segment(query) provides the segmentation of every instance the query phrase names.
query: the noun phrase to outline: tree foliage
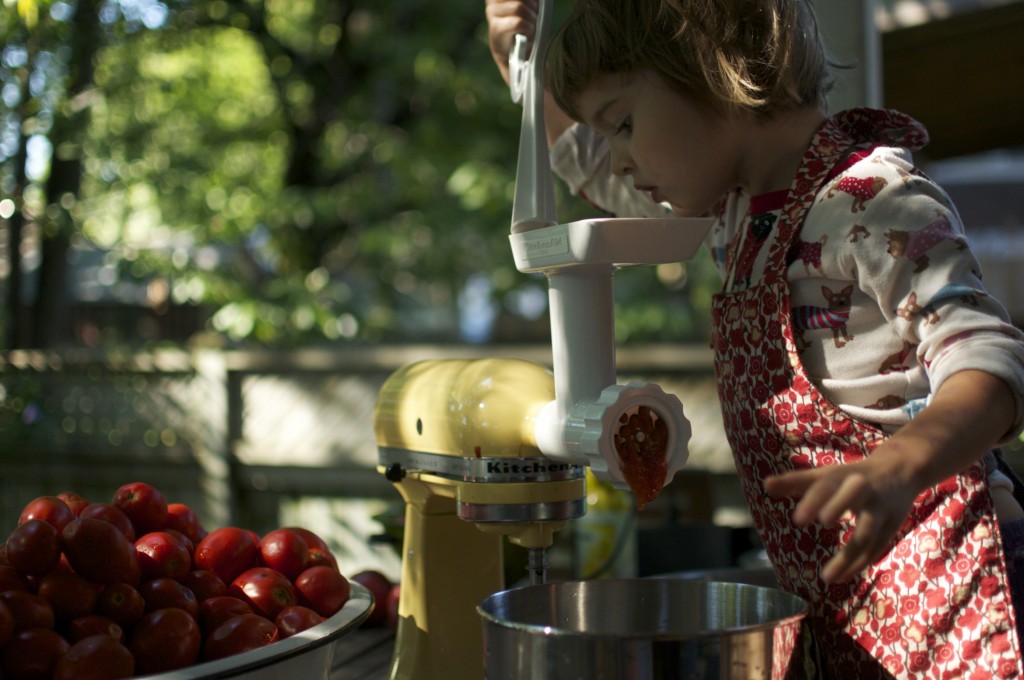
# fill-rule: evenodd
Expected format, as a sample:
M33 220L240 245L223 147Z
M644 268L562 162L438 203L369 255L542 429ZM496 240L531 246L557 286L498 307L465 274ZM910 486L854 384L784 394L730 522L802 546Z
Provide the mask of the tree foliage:
M64 234L63 249L101 260L95 271L97 296L132 290L136 300L155 309L192 304L209 311L208 329L233 341L280 345L340 340L457 339L467 291L477 290L494 302L500 319L529 316L524 293L543 291L544 282L516 272L507 243L520 115L487 52L482 2L335 0L77 0L5 0L2 16L5 142L0 148L3 194L16 197L21 241ZM620 316L623 338L700 336L682 271L652 270L628 274L622 287L629 303ZM43 139L50 174L61 157L77 159L78 183L47 189L47 170L18 180L31 136ZM88 55L88 82L75 85L75 57ZM563 200L565 219L585 213L577 203ZM74 52L75 31L91 48ZM63 213L67 227L45 227ZM81 14L92 11L98 19L91 28ZM45 295L42 276L35 295Z

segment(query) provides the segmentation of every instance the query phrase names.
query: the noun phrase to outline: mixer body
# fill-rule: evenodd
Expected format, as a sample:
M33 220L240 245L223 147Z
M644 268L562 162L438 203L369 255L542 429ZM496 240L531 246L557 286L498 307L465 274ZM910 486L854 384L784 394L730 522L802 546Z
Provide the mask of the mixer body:
M482 678L484 658L477 604L489 595L504 588L503 537L540 554L552 543L553 533L584 513L586 488L583 466L545 458L535 444L535 422L544 406L554 399L553 374L535 363L514 359L424 361L407 365L392 375L381 389L374 417L380 468L406 501L399 620L391 678Z

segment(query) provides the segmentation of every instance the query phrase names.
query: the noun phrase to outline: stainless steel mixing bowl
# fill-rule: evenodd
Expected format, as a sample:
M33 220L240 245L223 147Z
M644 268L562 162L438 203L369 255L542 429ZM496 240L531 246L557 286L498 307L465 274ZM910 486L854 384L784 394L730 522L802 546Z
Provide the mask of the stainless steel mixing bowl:
M794 654L800 626L808 607L803 600L777 589L740 583L664 578L561 582L504 590L486 598L478 608L484 627L486 679L491 680L572 680L634 680L717 679L742 680L782 677Z

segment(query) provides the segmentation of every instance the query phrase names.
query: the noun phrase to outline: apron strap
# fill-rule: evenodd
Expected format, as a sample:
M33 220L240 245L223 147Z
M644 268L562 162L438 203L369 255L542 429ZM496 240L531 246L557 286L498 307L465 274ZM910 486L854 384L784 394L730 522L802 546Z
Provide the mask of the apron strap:
M815 134L811 143L804 155L796 175L789 189L775 232L775 237L771 244L764 272L764 283L773 284L786 278L788 254L799 233L808 212L812 206L821 187L827 181L831 171L852 149L854 141L840 126L834 117L825 121Z

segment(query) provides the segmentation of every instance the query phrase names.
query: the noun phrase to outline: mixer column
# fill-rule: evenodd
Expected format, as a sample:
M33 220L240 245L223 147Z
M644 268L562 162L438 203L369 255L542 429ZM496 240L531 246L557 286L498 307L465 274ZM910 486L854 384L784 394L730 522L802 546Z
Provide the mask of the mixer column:
M545 584L547 577L547 548L528 548L528 557L527 568L529 575L531 585L536 585Z

